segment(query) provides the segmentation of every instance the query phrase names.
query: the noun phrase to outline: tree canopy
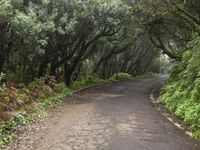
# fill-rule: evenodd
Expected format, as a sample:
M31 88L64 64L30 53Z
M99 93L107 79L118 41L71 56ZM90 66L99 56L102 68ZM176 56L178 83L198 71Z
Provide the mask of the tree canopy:
M167 54L172 60L181 61L183 52L187 50L187 44L194 38L194 34L199 34L199 15L197 6L198 0L194 1L150 0L137 0L133 1L123 0L21 0L17 1L13 0L0 0L0 72L6 73L8 79L18 83L23 82L27 83L36 78L44 77L46 75L56 76L57 79L65 81L66 85L71 85L72 81L76 80L93 73L97 74L103 78L108 78L117 72L124 71L136 76L142 74L147 71L159 71L158 64L152 63L161 54Z

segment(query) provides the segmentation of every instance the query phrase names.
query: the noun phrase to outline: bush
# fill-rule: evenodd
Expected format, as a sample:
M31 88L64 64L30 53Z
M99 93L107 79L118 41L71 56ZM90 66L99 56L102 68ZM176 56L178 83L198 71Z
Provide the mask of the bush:
M151 72L147 71L149 72L145 72L142 76L146 77L150 77L155 75L155 73Z
M105 83L106 81L97 77L96 75L92 75L88 76L84 79L80 81L74 81L72 85L72 89L78 89L89 86L102 83Z
M97 77L98 76L94 74L86 77L86 78L80 81L74 81L72 85L72 89L78 89L89 86L103 83L108 83L113 81L122 80L129 80L133 79L132 76L127 73L117 73L115 74L107 80L99 79L101 78Z
M73 89L78 89L83 88L86 84L84 81L84 80L80 81L74 81L71 87Z
M61 82L63 83L56 84L53 88L53 90L57 93L66 93L66 94L70 93L70 89L64 84L66 83Z
M121 73L117 73L112 76L112 77L107 80L111 81L122 80L132 80L133 78L130 74L126 73L125 73L119 72Z

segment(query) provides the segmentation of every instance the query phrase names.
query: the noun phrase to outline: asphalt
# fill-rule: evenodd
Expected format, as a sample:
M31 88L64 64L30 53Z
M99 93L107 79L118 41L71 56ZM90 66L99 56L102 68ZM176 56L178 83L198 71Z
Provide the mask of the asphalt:
M62 106L61 109L63 109L61 116L57 122L44 134L42 139L38 143L35 149L38 150L200 150L200 144L186 135L184 131L178 128L161 114L160 112L156 110L149 99L149 95L152 88L163 81L163 77L154 77L152 78L136 79L132 81L125 81L113 84L101 86L95 88L78 94L80 97L80 103Z

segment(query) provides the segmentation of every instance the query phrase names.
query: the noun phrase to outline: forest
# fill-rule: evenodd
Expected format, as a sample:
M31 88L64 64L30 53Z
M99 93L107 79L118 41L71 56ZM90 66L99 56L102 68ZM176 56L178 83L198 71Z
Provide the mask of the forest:
M19 124L24 124L33 120L41 115L41 110L47 107L56 105L72 90L99 83L106 83L118 80L127 79L131 79L137 76L159 74L168 74L169 78L161 93L158 101L166 106L168 110L176 114L180 119L185 121L194 133L194 137L200 137L200 0L0 0L0 119L3 123L0 127L0 146L2 146L11 139L15 138L15 134L11 133L10 129ZM36 107L32 107L33 103Z

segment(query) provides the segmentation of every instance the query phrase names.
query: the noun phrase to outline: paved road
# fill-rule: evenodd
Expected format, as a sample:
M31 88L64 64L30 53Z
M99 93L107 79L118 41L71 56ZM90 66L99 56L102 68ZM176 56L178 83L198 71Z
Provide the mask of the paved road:
M37 147L38 150L200 150L200 145L191 139L169 121L153 107L149 99L149 89L154 85L161 82L164 79L157 77L153 78L139 79L132 81L127 81L110 85L102 86L88 91L88 95L82 97L82 103L74 105L63 106L64 111L61 118L48 132L39 143Z

